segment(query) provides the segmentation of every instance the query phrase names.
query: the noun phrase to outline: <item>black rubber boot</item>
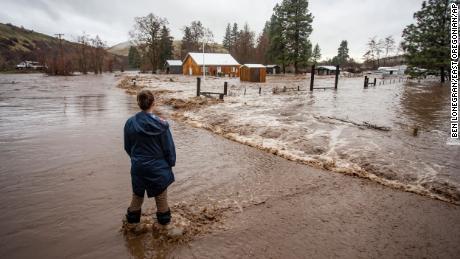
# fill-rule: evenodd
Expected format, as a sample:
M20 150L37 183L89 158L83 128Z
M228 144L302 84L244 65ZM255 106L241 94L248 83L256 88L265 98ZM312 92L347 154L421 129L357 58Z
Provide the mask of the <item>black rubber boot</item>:
M140 223L141 214L141 210L135 211L129 211L129 208L127 211L126 218L128 223Z
M171 212L169 209L167 212L162 212L164 213L159 212L156 212L157 220L159 224L164 225L168 225L170 223L171 219Z

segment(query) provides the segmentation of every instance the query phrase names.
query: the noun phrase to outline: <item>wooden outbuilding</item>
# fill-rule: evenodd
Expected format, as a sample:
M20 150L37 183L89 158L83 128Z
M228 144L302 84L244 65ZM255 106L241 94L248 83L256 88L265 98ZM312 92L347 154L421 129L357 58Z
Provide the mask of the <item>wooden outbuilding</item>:
M167 60L165 64L165 69L167 74L182 74L182 61L180 60Z
M235 77L239 76L239 69L240 65L230 54L218 53L188 53L183 62L183 75L190 75L199 76L203 74L203 65L207 76L208 75L217 76L228 76Z
M246 64L240 67L240 81L255 82L266 82L266 68L264 65L258 64Z
M274 64L270 65L266 65L266 70L267 74L279 74L281 73L281 69L280 66L276 65L272 65Z
M334 75L336 70L336 66L330 66L327 65L323 66L318 66L316 69L318 75Z

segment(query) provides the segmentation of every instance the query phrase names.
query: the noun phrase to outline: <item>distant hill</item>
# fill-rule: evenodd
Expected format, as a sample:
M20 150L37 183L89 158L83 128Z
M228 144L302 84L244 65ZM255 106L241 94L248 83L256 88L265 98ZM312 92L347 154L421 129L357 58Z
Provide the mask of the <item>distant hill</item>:
M115 45L107 49L107 51L113 54L119 55L127 57L129 53L129 48L133 45L130 41L126 41ZM177 40L173 41L173 59L181 59L181 55L180 51L181 47L181 40ZM213 46L212 52L221 53L227 53L228 51L220 44L215 43Z
M120 43L108 48L107 50L108 52L113 54L127 57L129 52L129 48L133 45L130 41L128 41Z
M27 60L37 61L44 63L46 59L53 55L59 48L59 40L55 37L9 24L0 23L0 71L10 70L14 69L16 65L22 61ZM65 54L71 57L77 57L79 44L74 42L63 40L62 43ZM118 62L127 63L127 59L112 54L106 53L112 58L118 60ZM73 58L71 61L76 65L77 61Z

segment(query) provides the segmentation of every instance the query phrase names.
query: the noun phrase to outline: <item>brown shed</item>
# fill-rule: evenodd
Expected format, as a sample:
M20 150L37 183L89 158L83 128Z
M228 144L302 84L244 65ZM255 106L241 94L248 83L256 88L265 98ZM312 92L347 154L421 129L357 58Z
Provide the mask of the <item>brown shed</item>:
M240 81L257 82L266 82L266 68L264 65L258 64L246 64L240 67Z
M188 53L184 60L182 68L184 75L190 75L199 76L203 74L203 65L207 75L218 76L226 75L235 77L239 76L239 69L240 65L230 54L220 53Z

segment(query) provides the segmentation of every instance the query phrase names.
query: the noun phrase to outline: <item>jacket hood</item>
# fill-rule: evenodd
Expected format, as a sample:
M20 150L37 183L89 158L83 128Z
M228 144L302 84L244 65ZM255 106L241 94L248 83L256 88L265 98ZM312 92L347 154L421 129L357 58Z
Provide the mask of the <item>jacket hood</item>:
M133 116L132 119L133 126L137 133L138 132L143 133L149 135L157 135L161 134L169 128L169 124L167 122L152 114L145 112L142 111Z

